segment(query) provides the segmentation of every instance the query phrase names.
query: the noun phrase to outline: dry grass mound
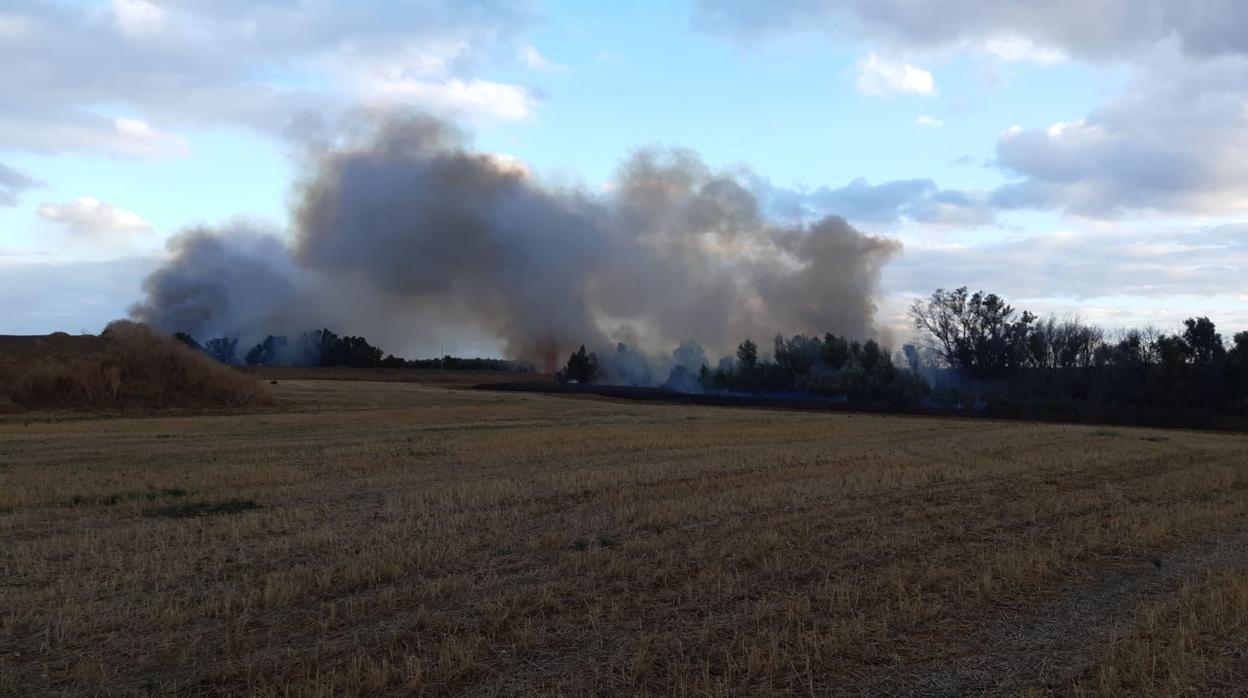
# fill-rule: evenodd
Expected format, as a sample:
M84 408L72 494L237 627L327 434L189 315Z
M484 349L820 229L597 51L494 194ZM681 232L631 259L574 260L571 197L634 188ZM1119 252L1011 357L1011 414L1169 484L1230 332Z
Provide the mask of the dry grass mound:
M61 333L36 337L0 337L0 412L30 409L89 409L138 407L159 408L182 407L238 407L269 403L270 398L256 380L221 364L148 327L128 321L114 321L98 336L72 336Z

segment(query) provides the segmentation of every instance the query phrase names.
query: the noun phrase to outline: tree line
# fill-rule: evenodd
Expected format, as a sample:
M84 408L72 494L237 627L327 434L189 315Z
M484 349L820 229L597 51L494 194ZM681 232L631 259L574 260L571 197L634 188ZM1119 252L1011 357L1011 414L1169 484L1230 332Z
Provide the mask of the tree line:
M222 363L238 366L284 366L427 369L532 371L532 366L526 363L492 358L465 358L448 356L426 359L407 359L386 353L360 336L341 336L327 328L304 332L293 339L285 335L269 335L240 355L239 338L224 337L212 338L201 343L189 334L180 331L174 335L177 339Z
M752 339L743 340L734 354L712 367L697 342L684 342L672 353L673 367L664 385L674 390L755 393L797 393L839 397L853 402L934 407L978 406L982 408L1035 414L1064 405L1129 406L1152 409L1248 410L1248 331L1241 331L1226 340L1207 316L1187 318L1181 331L1166 332L1148 327L1111 332L1077 319L1041 318L1027 310L1017 310L999 295L962 289L938 290L910 306L909 313L917 338L894 354L874 340L860 341L839 335L775 337L768 357ZM622 345L604 361L581 345L557 376L560 380L586 383L601 380L613 383L612 362L633 353Z
M748 338L738 346L734 357L722 361L713 369L704 364L698 371L698 382L702 389L754 393L803 393L815 395L842 397L849 401L868 403L911 404L922 400L927 392L927 385L915 372L897 366L889 352L874 340L860 341L826 332L822 338L800 334L787 338L781 335L774 336L770 358L762 356L756 343Z
M918 365L945 370L974 389L999 400L1074 401L1166 408L1242 409L1248 407L1248 331L1237 332L1227 341L1208 317L1190 317L1184 322L1182 331L1166 332L1151 328L1131 328L1112 333L1077 319L1040 318L1027 310L1018 311L996 293L969 293L966 287L949 290L940 289L910 306L909 315L919 336Z
M829 333L822 338L799 335L788 338L776 335L770 357L764 355L754 341L746 339L738 346L734 356L722 358L714 368L709 365L704 349L694 341L683 342L672 354L673 366L663 386L671 389L686 392L805 394L842 398L852 401L879 404L909 404L919 402L927 393L927 385L915 371L896 365L890 353L874 340L859 341ZM600 379L607 370L596 354L581 346L555 376L559 381L591 383ZM626 346L618 345L616 357L632 355Z

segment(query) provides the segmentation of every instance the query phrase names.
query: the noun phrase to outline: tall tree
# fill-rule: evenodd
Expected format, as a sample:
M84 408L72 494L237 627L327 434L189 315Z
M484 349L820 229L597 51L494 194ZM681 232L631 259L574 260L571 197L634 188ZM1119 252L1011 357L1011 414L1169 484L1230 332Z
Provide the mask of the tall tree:
M1184 323L1186 328L1183 334L1183 339L1190 349L1190 358L1196 365L1209 365L1219 362L1224 358L1226 351L1221 335L1217 332L1214 323L1207 317L1202 316L1198 318L1188 318Z
M591 383L597 378L599 367L597 354L587 352L586 347L582 344L577 351L572 353L568 360L563 373L566 380L584 383Z
M1029 326L1035 321L1035 316L1025 310L1020 314L1002 298L992 293L977 292L969 295L966 286L950 291L938 289L927 300L914 302L909 310L914 327L920 331L924 342L948 365L978 376L998 375L1019 369L1027 362L1031 348L1028 343Z
M757 345L751 340L747 338L738 347L736 353L739 368L742 372L747 373L753 372L757 367L759 361Z

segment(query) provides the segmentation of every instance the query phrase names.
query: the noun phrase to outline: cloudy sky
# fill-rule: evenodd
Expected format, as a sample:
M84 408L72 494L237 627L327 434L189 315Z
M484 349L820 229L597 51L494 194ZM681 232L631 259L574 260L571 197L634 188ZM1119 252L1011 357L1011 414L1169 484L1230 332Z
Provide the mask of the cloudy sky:
M778 220L840 214L861 229L899 239L905 250L884 269L881 321L902 326L908 300L939 287L983 287L1035 311L1079 315L1111 327L1144 324L1172 327L1189 315L1209 314L1225 331L1248 328L1248 3L1237 0L931 0L651 1L627 3L460 1L357 2L350 0L7 0L0 10L0 333L98 330L138 298L141 278L159 263L167 238L188 226L246 220L281 230L286 226L299 149L352 109L402 106L434 113L463 125L478 148L518 159L544 180L606 192L620 160L642 145L689 146L717 167L739 169Z

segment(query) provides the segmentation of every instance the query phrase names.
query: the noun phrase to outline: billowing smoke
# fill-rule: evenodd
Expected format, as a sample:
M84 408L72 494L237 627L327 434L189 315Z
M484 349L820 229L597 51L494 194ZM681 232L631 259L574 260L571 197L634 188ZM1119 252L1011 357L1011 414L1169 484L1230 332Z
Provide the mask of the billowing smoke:
M484 336L498 339L508 356L552 368L580 343L625 360L622 372L640 371L634 352L667 356L681 341L695 337L713 352L725 352L747 335L762 340L778 332L832 332L859 337L874 335L874 294L882 265L900 248L895 241L864 235L837 216L802 225L777 225L763 218L759 202L736 175L714 172L690 151L643 150L624 162L605 194L548 186L513 160L468 149L462 134L446 123L425 116L393 115L357 122L353 135L310 156L309 173L297 186L292 229L287 237L236 226L219 230L193 229L172 241L170 262L144 281L145 298L132 308L132 316L167 331L244 336L325 325L403 347L434 333Z
M317 322L316 317L291 317L305 314L310 305L307 274L293 264L286 246L275 233L257 231L241 223L215 230L199 227L190 229L169 240L171 260L144 280L145 301L131 308L131 315L150 325L168 331L180 331L202 338L220 336L262 336L270 331L302 326L303 321Z

